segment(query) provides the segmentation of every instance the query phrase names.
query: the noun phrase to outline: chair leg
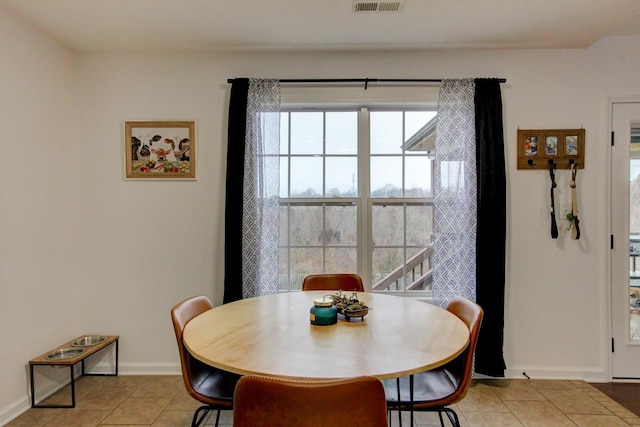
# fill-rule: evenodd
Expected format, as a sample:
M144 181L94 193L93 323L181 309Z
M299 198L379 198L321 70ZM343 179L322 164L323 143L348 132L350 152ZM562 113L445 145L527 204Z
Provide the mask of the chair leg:
M411 375L409 376L410 384L410 419L411 427L415 426L414 425L414 411L413 407L414 399L414 377L415 376Z
M460 427L459 419L458 418L457 414L453 409L449 408L443 408L443 411L445 411L451 423L454 427Z
M193 417L191 426L194 427L198 427L203 422L207 415L211 407L207 406L200 406L195 412ZM199 411L203 411L202 415L199 418L198 415L201 412ZM217 425L217 419L216 421L216 427ZM219 410L218 412L218 417L219 415Z
M397 400L399 406L401 402L400 380L400 377L396 378L397 388ZM400 407L398 408L399 426L400 427L402 427L402 419Z

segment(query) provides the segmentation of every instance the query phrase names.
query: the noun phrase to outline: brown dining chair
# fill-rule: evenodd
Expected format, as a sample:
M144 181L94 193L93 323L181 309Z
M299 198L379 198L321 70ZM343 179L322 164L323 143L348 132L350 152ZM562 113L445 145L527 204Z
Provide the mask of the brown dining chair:
M335 290L364 292L365 290L361 277L357 274L345 273L340 273L338 274L321 274L309 275L304 278L302 286L302 291L321 290Z
M455 411L448 406L461 401L467 393L472 379L474 354L483 316L483 309L475 303L463 297L454 297L447 306L447 310L454 314L464 322L469 329L470 335L469 343L465 350L456 358L439 368L397 379L383 380L387 402L387 406L390 411L399 410L399 421L402 425L401 411L411 411L411 422L413 426L413 411L433 411L438 412L441 426L445 427L442 413L446 413L453 427L460 427L459 419ZM411 399L411 391L413 387L413 399Z
M207 365L192 356L186 348L183 342L183 334L186 324L196 316L212 308L210 300L205 296L194 296L179 303L172 308L171 315L177 341L181 363L182 375L187 392L195 399L204 404L195 411L192 422L192 427L197 427L203 422L210 410L217 410L216 421L215 425L218 426L221 410L233 410L233 396L236 384L240 376Z
M365 376L352 378L318 381L296 381L248 375L241 378L236 386L233 420L233 427L277 427L281 426L312 427L340 426L361 427L387 427L387 412L383 385L378 378Z

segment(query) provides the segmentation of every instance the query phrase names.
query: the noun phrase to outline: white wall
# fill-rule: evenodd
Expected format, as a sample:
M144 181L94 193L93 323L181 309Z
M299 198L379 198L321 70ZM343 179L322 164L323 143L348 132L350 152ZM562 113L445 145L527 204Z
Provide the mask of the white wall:
M82 162L78 137L78 79L75 54L52 41L0 7L0 128L4 137L0 159L0 340L2 347L0 370L0 422L22 410L27 401L28 381L28 361L80 333L82 329L79 304L83 302L78 293L81 284L78 279L80 256L77 223L82 214L78 203L80 191L78 166ZM47 379L58 373L50 372L40 379L40 384L48 384Z
M120 367L122 373L178 373L178 357L168 311L179 300L195 294L206 294L219 304L223 298L224 201L227 103L230 77L324 78L370 77L405 78L505 77L503 88L508 188L508 209L505 356L509 376L520 376L523 370L533 377L608 379L608 188L609 160L607 96L640 95L640 37L608 38L585 50L526 50L329 53L92 54L75 56L0 9L0 54L2 58L0 120L9 137L2 160L2 282L2 341L13 351L4 353L0 371L0 416L27 398L26 361L49 348L83 333L120 334ZM586 168L578 173L582 238L576 242L563 235L556 242L549 237L548 210L548 172L516 170L516 134L518 128L579 128L586 128ZM128 181L123 178L123 122L137 120L196 120L197 181ZM556 201L569 202L568 173L560 172Z
M222 278L224 164L228 78L240 76L265 77L441 77L492 76L508 78L503 88L509 201L506 330L505 357L511 374L519 376L524 369L530 375L598 379L607 377L607 244L606 179L608 167L606 96L619 93L640 93L634 68L620 69L610 78L607 69L628 53L617 45L629 39L607 40L587 50L364 53L304 53L131 55L115 54L85 55L80 58L81 137L87 160L100 151L100 162L86 162L99 170L97 174L85 170L86 179L81 196L83 216L87 221L83 235L82 279L107 306L99 310L88 307L83 318L90 331L109 324L113 333L123 334L122 368L136 370L138 364L175 362L175 345L168 322L168 308L181 298L200 291L212 295L220 303ZM586 128L586 168L578 173L583 237L578 242L565 237L553 242L548 233L548 172L516 170L516 128L580 128ZM198 124L198 180L194 182L133 182L122 180L122 121L126 119L173 119L195 119ZM569 201L568 174L559 172L558 203ZM132 331L135 318L144 319L140 330Z

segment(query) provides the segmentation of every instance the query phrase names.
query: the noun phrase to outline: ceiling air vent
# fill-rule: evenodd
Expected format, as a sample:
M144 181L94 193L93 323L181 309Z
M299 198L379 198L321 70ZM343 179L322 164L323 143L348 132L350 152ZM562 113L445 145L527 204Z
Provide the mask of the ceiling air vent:
M379 1L353 0L353 12L399 12L403 10L405 1Z

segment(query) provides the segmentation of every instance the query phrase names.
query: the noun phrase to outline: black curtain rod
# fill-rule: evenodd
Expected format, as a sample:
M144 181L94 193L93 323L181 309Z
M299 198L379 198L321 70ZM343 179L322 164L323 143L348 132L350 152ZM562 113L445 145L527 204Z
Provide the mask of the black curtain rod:
M355 79L280 79L279 83L365 83L365 90L369 83L391 82L400 83L438 83L442 82L442 79L389 79L367 78L357 78ZM499 83L505 83L507 79L501 78L497 79ZM227 83L233 83L236 79L228 79Z

